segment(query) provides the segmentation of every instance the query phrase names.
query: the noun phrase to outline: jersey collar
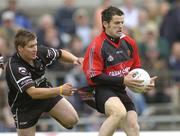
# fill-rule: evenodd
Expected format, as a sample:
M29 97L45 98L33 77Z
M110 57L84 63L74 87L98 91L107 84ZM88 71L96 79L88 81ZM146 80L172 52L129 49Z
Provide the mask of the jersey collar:
M118 38L114 38L108 35L104 32L103 33L104 36L108 41L109 42L115 47L118 48L120 44L120 37Z

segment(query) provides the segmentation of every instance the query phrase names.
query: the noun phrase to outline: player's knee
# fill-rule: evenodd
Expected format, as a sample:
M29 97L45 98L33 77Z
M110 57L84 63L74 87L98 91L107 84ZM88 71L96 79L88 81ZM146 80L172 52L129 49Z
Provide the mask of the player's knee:
M114 97L109 99L108 99L105 104L105 111L106 115L110 116L109 115L114 117L118 119L119 120L120 120L126 117L127 112L123 104L119 102L119 98Z
M67 127L65 128L70 130L73 129L73 126L69 127Z
M124 118L125 118L127 113L125 108L116 108L118 107L114 108L109 111L109 115L113 117L114 119L115 120L119 122Z
M127 113L125 109L123 110L124 109L119 110L121 109L117 109L113 112L112 116L114 116L117 120L121 121L124 117L125 118Z
M132 121L128 122L128 128L130 132L139 132L140 128L138 123L135 121Z
M76 116L72 119L71 123L72 122L71 124L73 124L73 126L77 124L79 120L79 118L80 117Z
M79 120L78 116L75 116L70 119L69 118L69 122L64 126L68 129L72 129L74 125L76 125L77 124Z

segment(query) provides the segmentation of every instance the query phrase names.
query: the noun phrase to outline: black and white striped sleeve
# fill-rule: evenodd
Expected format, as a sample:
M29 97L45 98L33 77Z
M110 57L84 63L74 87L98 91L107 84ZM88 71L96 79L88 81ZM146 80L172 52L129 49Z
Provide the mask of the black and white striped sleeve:
M52 64L53 64L54 61L60 58L62 53L61 50L58 50L53 48L41 47L41 51L40 52L42 53L45 60L46 66L48 66Z

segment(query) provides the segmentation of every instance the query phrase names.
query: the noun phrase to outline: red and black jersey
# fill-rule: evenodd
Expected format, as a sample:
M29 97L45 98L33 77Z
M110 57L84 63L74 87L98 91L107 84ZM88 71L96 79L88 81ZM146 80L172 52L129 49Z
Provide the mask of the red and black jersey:
M129 71L135 68L141 67L140 60L138 53L137 45L133 39L126 35L122 34L118 43L115 43L110 40L104 32L102 32L99 36L95 38L88 48L85 55L83 65L83 70L90 85L94 85L95 84L91 81L91 77L92 78L103 73L104 73L110 76L116 76L121 77L127 75Z

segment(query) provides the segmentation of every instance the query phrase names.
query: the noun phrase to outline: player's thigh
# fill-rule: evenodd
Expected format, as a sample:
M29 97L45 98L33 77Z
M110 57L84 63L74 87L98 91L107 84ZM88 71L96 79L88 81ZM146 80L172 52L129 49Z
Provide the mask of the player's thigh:
M17 129L18 136L35 136L36 128L35 124L33 127L22 129Z
M105 114L108 116L114 114L118 114L120 116L125 117L126 115L126 110L123 104L119 98L117 97L110 97L105 103Z
M78 115L73 106L64 98L62 98L62 99L58 101L58 102L49 112L50 115L54 118L61 123L71 123L73 121L77 121L78 119Z
M97 86L95 92L96 90L95 97L97 109L99 112L104 113L107 115L113 114L114 112L119 113L124 113L126 111L124 106L117 94L116 94L112 88L113 87L105 86Z

